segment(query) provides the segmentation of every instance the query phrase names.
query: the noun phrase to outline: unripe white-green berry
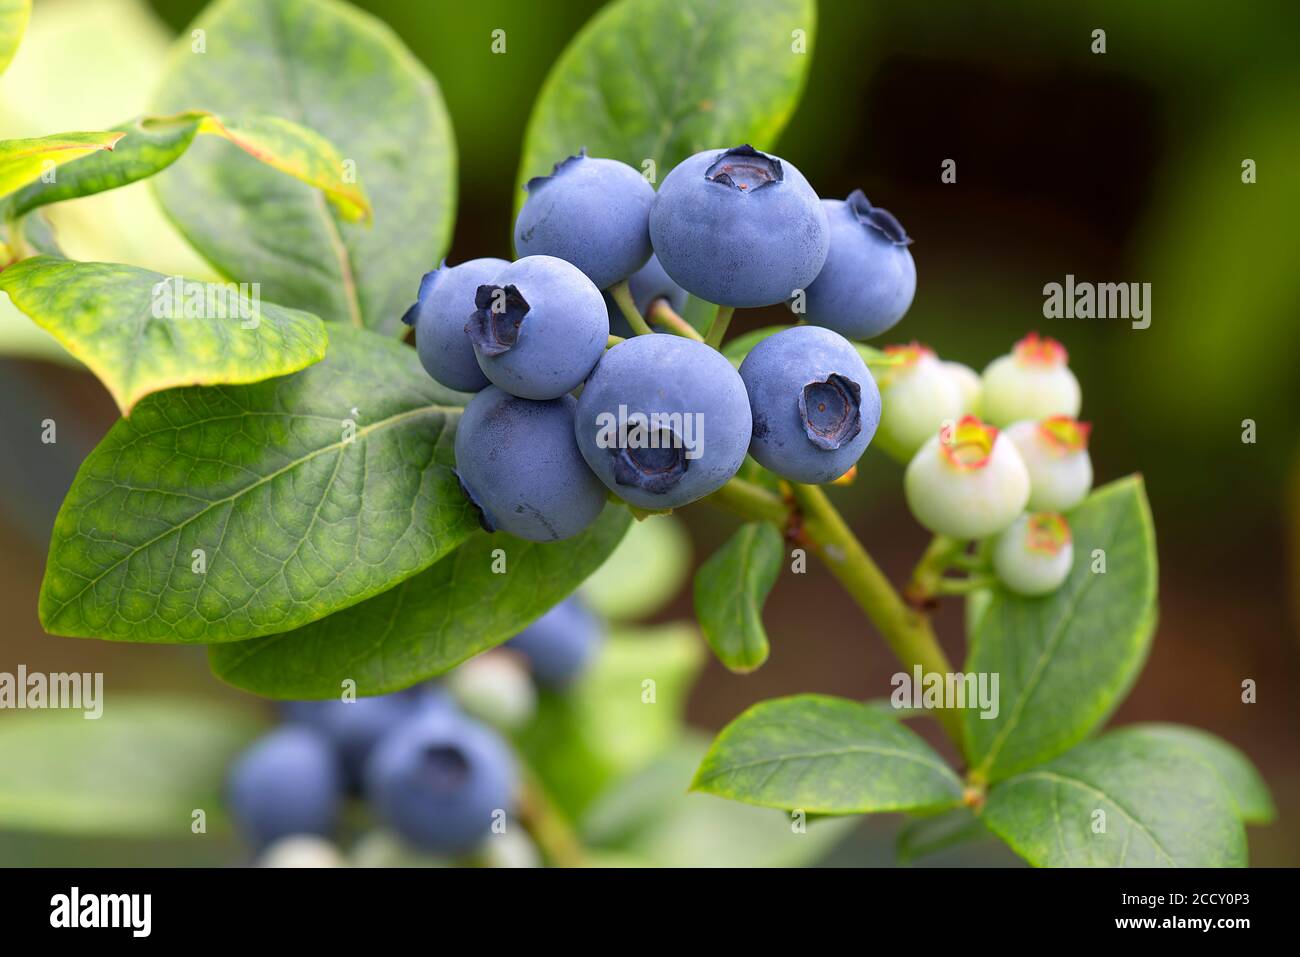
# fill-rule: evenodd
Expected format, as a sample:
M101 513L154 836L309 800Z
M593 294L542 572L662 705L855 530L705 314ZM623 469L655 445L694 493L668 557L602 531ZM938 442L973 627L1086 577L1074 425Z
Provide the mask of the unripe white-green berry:
M451 858L441 857L414 850L396 835L384 829L374 829L362 835L353 846L351 856L351 866L362 868L447 868L457 866L457 861Z
M981 413L981 405L982 385L980 375L964 364L949 360L942 362L943 367L957 386L962 402L961 414L979 417Z
M1073 564L1073 548L1070 529L1064 517L1054 512L1036 512L1020 516L997 540L992 557L995 572L1004 586L1015 593L1026 596L1040 596L1056 591L1068 576Z
M512 827L502 832L489 835L482 843L480 850L485 866L503 868L538 868L543 866L541 855L535 844L522 828Z
M503 730L515 730L530 721L536 711L537 693L525 663L512 651L496 650L465 661L447 676L446 684L463 711Z
M982 538L1001 532L1023 511L1028 500L1030 485L1028 473L1014 445L996 429L968 416L952 427L947 427L927 441L912 459L905 472L904 487L908 504L915 518L932 533L962 539Z
M886 347L885 352L895 363L882 369L873 370L881 393L882 407L881 419L873 443L901 462L907 462L922 445L946 423L955 422L962 414L962 396L957 383L930 349L915 343L911 345Z
M1056 416L1038 421L1023 421L1014 423L1005 430L1005 434L1017 447L1029 473L1031 486L1028 508L1033 511L1067 512L1080 504L1090 491L1093 480L1093 469L1087 445L1091 426L1066 416Z
M344 867L346 863L338 848L331 841L318 836L305 834L282 837L266 847L257 860L257 866L271 868L327 868Z
M993 361L985 370L982 377L981 416L998 428L1023 419L1041 419L1059 415L1077 417L1081 406L1081 391L1077 380L1069 368L1067 351L1055 340L1031 333L1016 344L1012 352Z

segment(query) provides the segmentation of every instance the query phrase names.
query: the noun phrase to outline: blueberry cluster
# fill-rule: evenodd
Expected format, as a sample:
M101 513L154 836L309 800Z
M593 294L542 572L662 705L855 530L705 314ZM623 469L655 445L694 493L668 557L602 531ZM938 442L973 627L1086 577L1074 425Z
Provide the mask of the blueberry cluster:
M281 724L253 744L229 769L226 800L245 837L262 852L311 836L324 840L336 836L347 799L362 797L376 820L391 830L411 849L440 856L461 856L480 848L497 820L514 813L519 770L509 743L490 725L513 726L530 717L534 696L525 672L512 662L521 658L539 687L563 690L588 666L603 637L602 624L574 598L560 603L506 644L507 650L476 657L450 674L445 684L419 687L381 696L344 700L285 702Z
M850 338L874 337L898 323L912 302L916 276L907 234L896 218L871 204L859 190L843 201L822 201L792 163L747 146L698 152L670 171L657 191L632 166L580 152L557 164L551 175L532 179L514 231L517 262L481 258L426 274L416 303L407 314L424 367L444 386L477 393L468 404L455 437L457 475L485 527L541 542L572 537L595 520L609 493L642 510L668 510L708 496L736 474L748 454L780 477L804 483L830 483L852 469L875 435L882 411L879 389ZM634 335L657 309L681 310L688 293L724 309L785 304L809 323L772 334L751 351L738 368L682 322L668 326L679 335Z

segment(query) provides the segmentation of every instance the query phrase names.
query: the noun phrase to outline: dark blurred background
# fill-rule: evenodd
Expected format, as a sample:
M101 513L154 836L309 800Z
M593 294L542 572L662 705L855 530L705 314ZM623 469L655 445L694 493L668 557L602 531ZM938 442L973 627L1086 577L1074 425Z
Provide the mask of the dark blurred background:
M1300 194L1300 3L1081 2L1077 3L823 0L803 103L779 143L756 143L795 162L823 196L842 197L856 187L899 216L913 237L920 284L912 311L888 341L917 339L978 370L1030 329L1062 340L1083 386L1098 481L1142 471L1155 514L1161 565L1161 618L1150 662L1114 721L1174 720L1210 729L1242 748L1260 767L1279 805L1279 822L1250 832L1252 864L1300 863L1300 672L1295 581L1300 499L1300 394L1294 370L1300 355L1300 270L1296 264ZM104 670L111 686L234 696L209 676L201 651L54 639L44 636L34 614L49 527L80 460L116 417L112 403L93 378L41 360L0 359L1 442L0 596L7 611L0 671L22 660L33 670ZM520 143L532 100L554 58L600 3L479 0L471 4L366 0L358 4L385 19L437 76L452 114L460 157L459 212L451 260L506 255ZM694 722L715 729L758 698L808 690L864 697L886 695L896 663L831 578L783 575L766 610L773 656L758 673L740 678L711 663L691 699ZM899 467L870 452L856 484L833 494L894 580L904 578L926 541L902 504ZM1151 327L1134 331L1127 321L1044 319L1042 289L1069 273L1084 282L1151 282ZM87 40L86 56L118 58L134 98L66 94L92 129L144 110L151 64ZM158 21L145 23L135 3L102 0L117 29L128 18L146 51L189 22L202 0L154 0ZM14 78L0 80L0 115L15 136L75 127L14 98ZM839 863L884 860L890 823L871 823L834 856ZM699 560L727 535L730 521L697 508L686 513ZM960 658L960 606L953 605L937 619L950 654ZM57 450L31 455L36 419L59 420ZM142 264L187 262L182 248L139 245ZM46 859L38 839L0 841L15 861ZM737 317L738 330L789 318L778 308ZM56 23L63 0L38 0L36 29ZM489 59L490 33L506 28L510 53ZM1258 682L1258 704L1241 704L1241 682ZM1242 184L1244 159L1256 161L1258 183ZM685 592L663 618L691 614ZM956 160L956 183L939 181L945 159ZM1096 28L1106 30L1106 53L1091 53ZM1244 419L1256 422L1257 442L1242 442ZM50 62L48 98L60 90Z

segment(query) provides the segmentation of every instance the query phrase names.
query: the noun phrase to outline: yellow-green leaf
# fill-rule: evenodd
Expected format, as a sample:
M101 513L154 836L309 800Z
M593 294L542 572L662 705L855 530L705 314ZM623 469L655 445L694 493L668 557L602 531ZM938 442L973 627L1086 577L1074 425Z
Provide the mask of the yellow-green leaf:
M59 166L85 156L97 150L111 150L124 134L116 131L100 132L73 132L35 138L0 141L0 196L11 193Z
M85 157L60 173L53 182L33 181L13 197L10 216L20 216L43 205L103 192L152 176L182 158L198 134L218 135L263 163L322 191L346 222L369 220L372 211L365 193L333 145L316 131L278 117L253 114L239 118L221 117L207 111L192 110L172 116L140 116L116 128L127 137L115 151Z
M179 386L254 382L300 370L323 358L328 340L323 323L316 316L260 301L255 285L207 284L124 265L76 262L39 256L12 265L0 273L0 290L8 293L12 302L94 372L109 390L125 416L144 395Z
M291 121L275 116L253 115L238 121L228 121L209 113L196 113L200 120L198 132L223 137L264 163L323 191L343 217L351 223L371 218L371 207L362 189L346 171L345 162L331 143L319 133Z

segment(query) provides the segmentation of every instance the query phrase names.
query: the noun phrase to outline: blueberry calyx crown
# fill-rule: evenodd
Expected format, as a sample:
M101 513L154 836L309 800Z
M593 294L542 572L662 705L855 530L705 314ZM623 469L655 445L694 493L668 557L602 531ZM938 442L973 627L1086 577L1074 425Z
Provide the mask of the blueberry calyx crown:
M445 257L440 263L438 268L425 273L421 280L416 302L410 307L402 317L402 323L412 327L416 325L420 309L435 285L442 272L447 269Z
M581 147L578 153L570 156L554 165L551 174L534 177L530 178L523 186L524 192L531 193L543 186L577 163L587 158L587 152L585 147Z
M833 372L823 380L808 382L800 393L798 403L801 422L810 441L820 449L832 451L853 440L861 432L861 417L860 413L861 389L856 382Z
M427 748L423 751L421 774L430 791L442 794L455 794L464 788L470 775L470 763L463 751L452 744L438 744Z
M783 181L783 171L781 161L758 151L746 144L724 151L708 168L705 175L707 180L745 192L751 192Z
M686 473L689 463L684 445L673 430L662 430L658 442L650 444L642 443L632 444L612 449L614 480L620 485L637 487L654 494L663 494L676 485Z
M896 217L886 209L872 206L862 190L854 190L845 201L848 208L860 224L876 230L896 246L906 246L912 244L913 240Z
M474 345L485 355L495 357L508 351L517 343L521 325L531 307L514 284L500 286L486 284L478 287L475 296L476 309L464 327Z

